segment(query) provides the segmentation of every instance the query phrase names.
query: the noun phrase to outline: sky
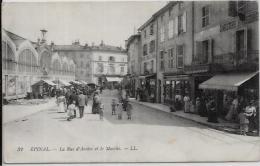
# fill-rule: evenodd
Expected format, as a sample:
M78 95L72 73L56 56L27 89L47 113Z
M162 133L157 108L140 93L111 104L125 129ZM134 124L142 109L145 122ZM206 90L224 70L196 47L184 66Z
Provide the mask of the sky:
M69 44L78 39L83 46L87 42L90 46L93 42L99 45L102 39L105 44L125 47L125 40L133 34L135 29L137 29L143 24L156 12L167 3L164 1L155 1L149 2L145 1L137 2L131 1L127 2L110 2L100 1L98 2L46 2L37 3L29 2L16 2L8 3L6 2L2 4L2 27L12 32L32 41L37 41L37 38L41 37L40 29L44 29L48 30L46 38L48 43L52 41L56 44Z

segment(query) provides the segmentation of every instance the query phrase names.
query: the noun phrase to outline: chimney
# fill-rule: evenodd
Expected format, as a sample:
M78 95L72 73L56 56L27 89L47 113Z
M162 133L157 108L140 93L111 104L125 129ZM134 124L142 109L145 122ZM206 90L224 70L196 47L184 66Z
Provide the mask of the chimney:
M55 42L51 41L51 48L52 52L54 48L54 43Z
M104 41L102 39L101 42L100 46L104 46Z
M46 34L48 31L44 29L43 29L41 30L40 30L42 34L41 44L47 43L46 42Z

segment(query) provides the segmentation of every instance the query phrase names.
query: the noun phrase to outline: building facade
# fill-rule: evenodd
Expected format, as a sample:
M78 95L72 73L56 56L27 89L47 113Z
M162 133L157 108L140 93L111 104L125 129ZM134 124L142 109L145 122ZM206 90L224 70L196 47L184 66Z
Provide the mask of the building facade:
M141 50L140 63L141 69L140 71L141 75L139 76L140 86L140 87L143 91L144 96L143 94L142 100L147 101L155 102L157 94L156 93L156 89L157 83L156 85L157 75L156 76L157 68L157 44L158 46L157 39L158 29L156 21L156 17L152 16L152 17L137 30L140 31L141 39Z
M75 66L74 62L70 59L66 57L62 57L55 53L53 53L51 47L46 44L46 40L43 38L37 42L33 42L20 36L6 30L2 29L2 91L4 99L15 99L25 97L27 93L31 93L32 91L31 85L42 79L47 80L63 79L70 80L75 80Z
M104 86L109 86L109 87L113 86L113 82L115 82L120 83L125 75L127 74L127 55L125 50L120 47L105 45L102 41L101 44L97 46L91 46L91 51L93 60L92 63L92 80L95 84ZM109 85L108 82L112 82Z
M158 35L157 64L158 68L157 73L157 88L158 95L157 102L161 103L170 104L174 102L175 96L176 94L183 96L187 93L192 94L191 88L190 79L188 75L184 71L184 66L191 63L192 59L193 49L193 26L192 22L193 8L193 2L189 1L183 1L185 2L178 1L180 2L170 2L163 8L155 14L158 25Z
M78 80L82 80L88 83L89 83L93 82L92 71L92 53L90 49L87 44L84 46L80 45L79 41L75 41L77 42L74 42L70 45L57 45L53 44L53 51L58 53L60 56L65 57L70 57L75 62L76 68L76 72L75 79Z
M141 73L141 67L140 63L141 59L141 38L140 34L136 34L131 36L130 36L128 40L126 40L126 48L128 60L128 75L130 82L129 88L130 88L129 94L131 97L135 97L136 95L136 91L139 86L139 77Z

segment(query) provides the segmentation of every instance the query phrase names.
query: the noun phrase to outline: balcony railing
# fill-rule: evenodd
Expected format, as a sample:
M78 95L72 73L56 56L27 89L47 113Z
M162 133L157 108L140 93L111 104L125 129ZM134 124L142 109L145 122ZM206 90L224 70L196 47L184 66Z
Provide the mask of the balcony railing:
M214 56L213 61L213 63L218 64L233 64L234 62L234 56L235 58L234 53L225 53L227 54L223 54Z

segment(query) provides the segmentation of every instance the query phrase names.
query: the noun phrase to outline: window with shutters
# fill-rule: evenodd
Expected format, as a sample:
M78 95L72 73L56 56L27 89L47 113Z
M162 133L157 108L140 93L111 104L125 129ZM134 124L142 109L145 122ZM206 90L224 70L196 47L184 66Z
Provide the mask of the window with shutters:
M165 35L164 37L165 31L165 30L163 26L162 26L160 30L160 40L162 43L165 39Z
M209 52L209 42L210 41L206 40L202 42L202 63L207 63L208 62Z
M209 6L204 6L202 9L202 27L204 27L208 25L209 25Z
M149 52L152 53L155 51L155 40L152 40L149 45Z
M169 39L173 37L173 29L174 31L173 27L174 23L173 20L170 20L168 24L168 35Z
M146 56L147 54L147 44L144 44L143 47L143 56Z
M172 14L172 8L173 7L169 8L168 12L169 16L169 18Z
M184 52L184 45L178 45L177 48L177 66L178 68L182 68L184 64L183 62Z
M144 30L144 40L146 37L146 30Z
M168 68L173 68L174 66L174 48L172 48L168 50Z
M196 56L194 58L195 63L200 64L205 64L209 62L211 55L212 57L213 51L213 41L212 39L208 39L210 40L198 41L196 43Z
M163 70L164 70L164 51L162 51L164 50L160 51L160 69Z
M178 16L178 34L180 34L184 32L186 32L186 12L182 13L184 14Z
M144 62L144 66L143 64L144 69L144 73L148 72L147 71L147 62Z
M237 1L229 1L228 11L228 15L232 17L238 16L237 15Z
M150 35L153 35L154 33L154 26L155 25L151 24L150 29Z

